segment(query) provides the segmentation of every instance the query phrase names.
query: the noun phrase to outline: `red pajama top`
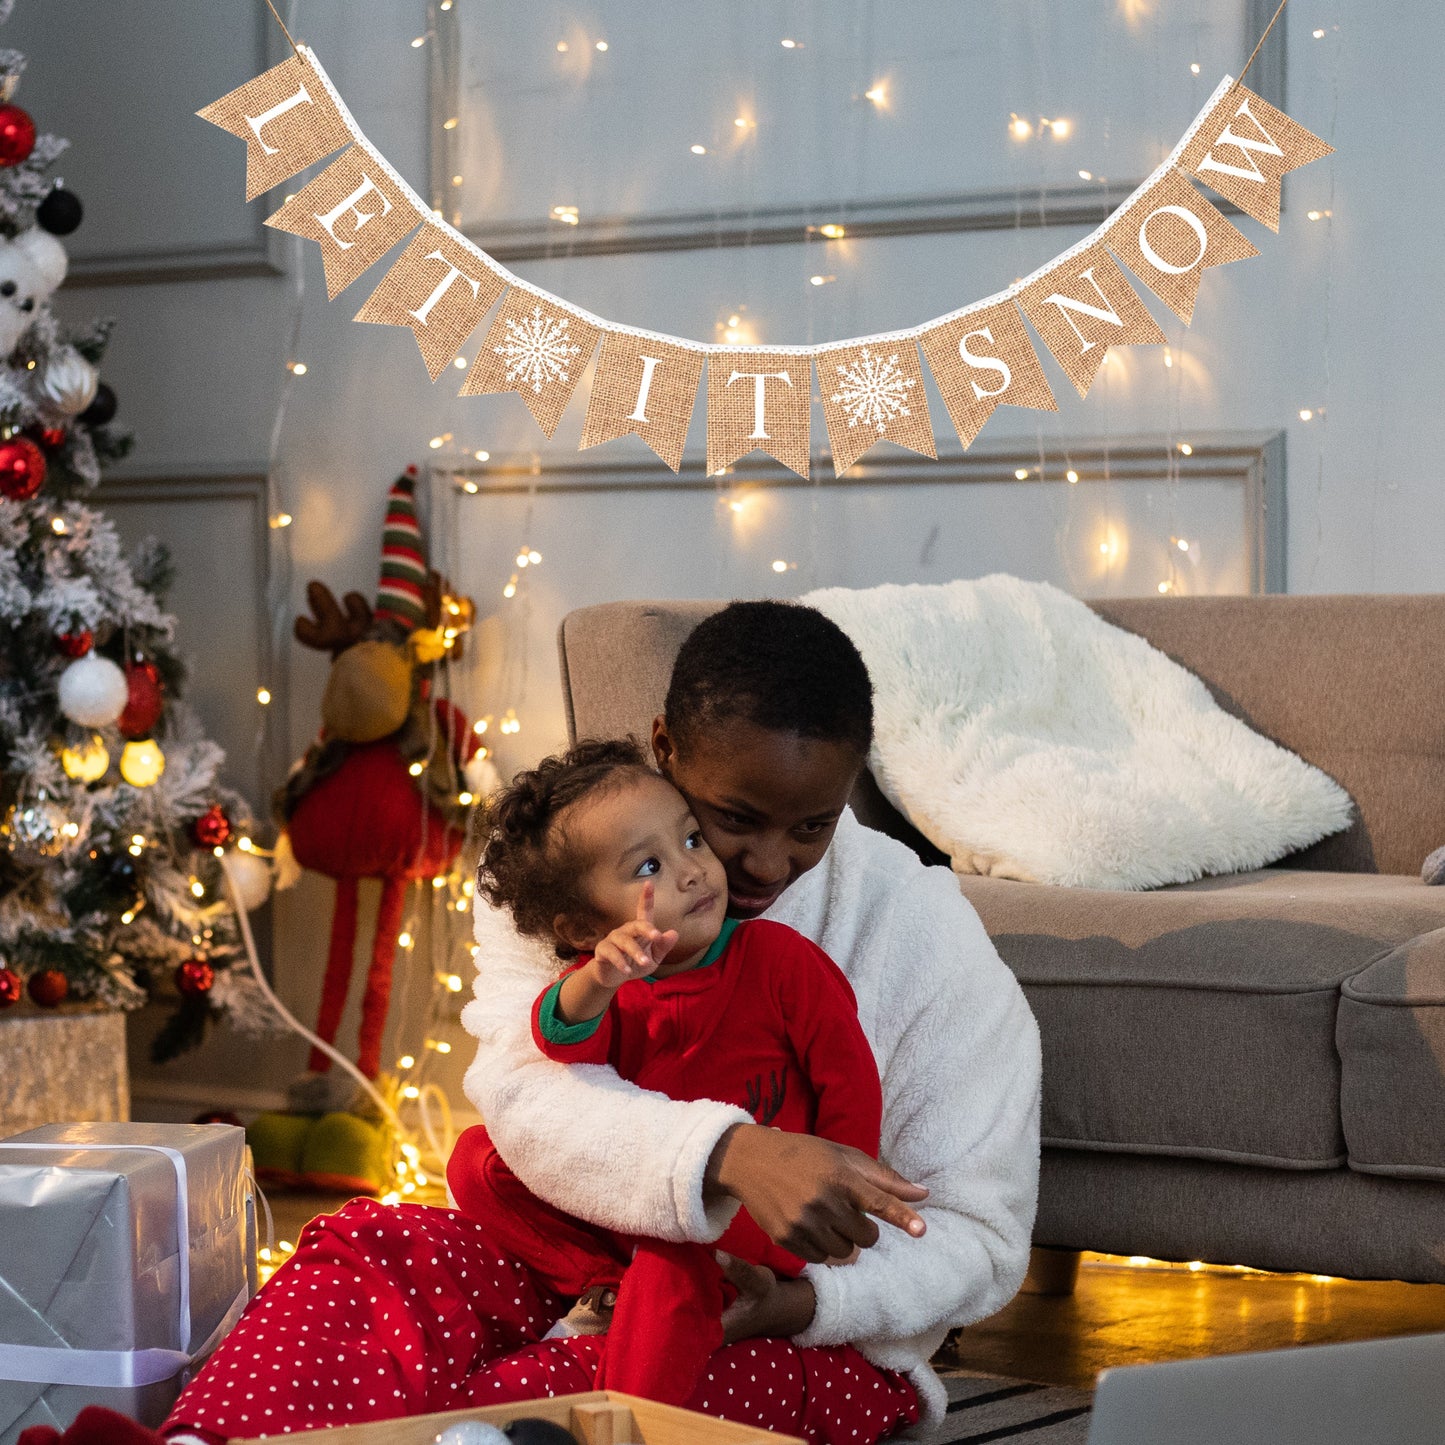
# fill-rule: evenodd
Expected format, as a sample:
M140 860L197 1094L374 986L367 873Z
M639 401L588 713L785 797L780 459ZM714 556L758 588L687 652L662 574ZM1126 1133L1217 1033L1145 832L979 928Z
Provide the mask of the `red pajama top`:
M689 970L659 979L636 979L623 984L589 1035L587 1025L564 1026L549 1016L558 985L552 985L533 1005L533 1037L542 1054L561 1063L610 1064L621 1077L679 1101L710 1099L743 1107L761 1125L815 1135L858 1148L877 1158L883 1103L875 1058L858 1021L855 996L844 974L822 950L790 927L766 920L728 921L707 961ZM717 1245L735 1255L796 1275L802 1262L773 1245L742 1210Z

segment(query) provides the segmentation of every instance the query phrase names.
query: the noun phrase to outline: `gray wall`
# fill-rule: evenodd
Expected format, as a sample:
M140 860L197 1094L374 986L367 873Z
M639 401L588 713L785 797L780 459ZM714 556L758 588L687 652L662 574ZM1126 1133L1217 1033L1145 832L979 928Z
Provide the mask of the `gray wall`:
M1286 14L1290 114L1334 143L1339 153L1292 178L1279 237L1243 221L1261 256L1207 276L1191 331L1167 326L1183 357L1174 374L1140 351L1082 402L1054 370L1060 413L1000 412L987 437L1045 447L1063 438L1288 433L1288 585L1292 591L1430 591L1442 587L1438 462L1445 442L1445 368L1438 263L1445 208L1434 155L1444 31L1429 0L1369 8L1296 0ZM105 371L140 442L128 472L149 478L264 474L295 303L298 247L261 231L265 202L243 203L241 146L190 114L283 55L261 7L180 0L22 0L0 39L30 52L31 67L17 99L78 147L61 168L87 203L87 224L71 241L77 269L131 278L129 284L68 286L59 304L73 315L113 314L119 323ZM546 466L575 462L583 405L576 400L549 445L514 397L457 400L451 371L432 389L407 332L351 324L367 282L327 306L318 255L306 249L298 353L311 368L290 395L276 475L295 524L270 557L283 602L268 618L254 558L269 542L235 496L209 518L202 502L169 509L150 498L132 518L165 533L192 576L185 587L182 640L203 648L196 697L233 753L232 776L257 798L314 732L325 666L314 655L287 655L286 630L306 579L372 592L385 485L437 435ZM643 494L495 502L443 494L436 502L439 547L487 615L498 609L509 554L521 540L562 557L570 538L590 538L595 564L585 577L538 569L525 628L492 626L472 683L485 712L516 703L525 727L500 758L515 766L557 741L561 727L550 638L554 617L581 598L729 590L784 594L858 573L817 541L837 535L819 522L799 533L802 566L779 579L760 546L756 577L716 560L726 544L712 496L660 505ZM848 241L819 262L815 245L518 261L520 273L607 316L709 338L718 314L745 297L769 341L811 340L920 320L986 294L1070 245L1083 231L1068 227ZM423 0L300 0L298 35L315 46L368 136L421 191L428 181L428 49L409 45L428 25ZM267 1098L302 1061L290 1045L259 1052L225 1041L160 1076L139 1069L139 1109L228 1096L238 1078ZM276 906L276 960L280 991L305 1018L314 1007L330 886L312 878ZM556 138L560 160L546 180L618 165L634 139L586 129ZM1157 138L1167 149L1194 111L1185 56L1166 56L1150 80L1161 100ZM957 74L986 65L1001 0L956 5L970 43ZM876 16L873 7L808 4L788 13L817 35ZM941 580L963 563L913 557L898 580ZM665 41L689 55L687 6L669 6ZM253 698L258 680L282 682L278 707L262 719ZM643 462L643 448L626 441L582 457ZM826 485L805 496L812 517L826 519L837 498ZM640 210L669 208L663 182L631 199ZM820 292L799 283L815 269L840 276ZM1299 408L1323 406L1325 417L1301 423ZM137 284L143 272L187 278ZM764 163L797 165L786 149ZM602 20L567 21L599 34Z

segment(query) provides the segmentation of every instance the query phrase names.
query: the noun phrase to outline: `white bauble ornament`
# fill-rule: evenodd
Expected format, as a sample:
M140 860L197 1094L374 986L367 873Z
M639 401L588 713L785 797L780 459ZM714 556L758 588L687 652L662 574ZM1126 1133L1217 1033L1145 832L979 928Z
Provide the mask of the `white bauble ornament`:
M86 727L106 727L118 720L127 705L129 690L125 674L115 663L92 652L68 665L60 676L58 690L61 712L72 721Z
M225 861L225 868L241 905L248 913L253 912L264 904L270 895L272 883L271 869L267 860L254 853L236 850L228 852Z
M460 1421L446 1428L435 1437L436 1445L511 1445L510 1438L497 1426L482 1421Z
M64 247L57 238L39 227L35 227L16 238L13 243L26 257L35 268L43 283L46 296L55 291L64 281L68 267L68 257Z
M74 416L85 410L94 400L99 383L98 371L75 348L67 346L57 350L46 363L38 389L40 399L57 412L66 416Z
M478 750L463 768L463 776L468 789L477 800L485 800L501 788L501 778L487 750L483 748Z

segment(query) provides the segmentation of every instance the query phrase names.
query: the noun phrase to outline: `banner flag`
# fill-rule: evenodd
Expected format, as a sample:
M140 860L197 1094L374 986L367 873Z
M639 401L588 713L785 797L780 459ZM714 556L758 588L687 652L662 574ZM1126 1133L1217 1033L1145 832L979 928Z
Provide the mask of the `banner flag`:
M967 450L996 407L1003 404L1053 411L1059 410L1019 311L1010 301L995 304L981 303L963 315L924 328L919 339L962 445Z
M551 438L601 335L601 330L546 298L519 288L513 288L492 324L459 394L465 396L511 391L520 394L540 427Z
M1204 269L1259 255L1254 245L1177 171L1171 169L1159 182L1119 214L1104 236L1107 244L1128 267L1186 323L1190 323Z
M623 333L606 331L594 379L579 450L635 432L675 473L679 471L686 437L702 373L704 354L700 351Z
M350 143L353 137L325 88L305 61L295 55L195 114L245 141L247 153L246 200L252 199Z
M411 327L433 382L456 356L458 350L507 289L506 284L474 254L455 244L446 231L429 222L414 238L355 317L354 321Z
M880 338L869 344L818 349L815 356L821 397L835 472L839 476L877 441L887 440L934 459L937 454L916 345L911 338L893 341Z
M1287 172L1333 153L1333 148L1247 88L1237 83L1230 95L1203 124L1180 156L1180 166L1272 230L1278 232L1281 201L1281 179Z
M810 446L811 358L809 352L780 352L719 348L709 354L707 393L707 473L714 476L754 449L760 449L803 478L809 477Z
M336 297L423 219L385 171L364 149L353 146L288 200L264 224L320 243L329 299Z
M1122 266L1188 324L1206 269L1259 254L1253 244L1195 186L1199 181L1277 232L1282 176L1334 149L1228 75L1157 169L1101 225L1057 258L1001 293L916 326L805 346L750 348L690 340L610 321L521 279L446 222L369 143L313 51L302 44L296 54L197 113L247 144L247 200L330 158L328 165L265 220L267 225L319 243L331 299L420 227L354 318L358 321L410 327L434 381L494 308L498 308L460 395L517 392L550 438L600 340L602 345L582 431L582 449L633 433L678 472L705 364L707 368L707 470L714 476L751 451L762 450L805 479L810 471L811 394L815 362L835 473L841 475L879 439L936 457L923 363L926 359L965 450L1000 405L1058 411L1029 322L1085 397L1112 345L1161 344L1166 340Z
M1162 343L1167 339L1102 243L1097 243L1052 264L1021 290L1017 301L1082 396L1086 396L1110 345Z

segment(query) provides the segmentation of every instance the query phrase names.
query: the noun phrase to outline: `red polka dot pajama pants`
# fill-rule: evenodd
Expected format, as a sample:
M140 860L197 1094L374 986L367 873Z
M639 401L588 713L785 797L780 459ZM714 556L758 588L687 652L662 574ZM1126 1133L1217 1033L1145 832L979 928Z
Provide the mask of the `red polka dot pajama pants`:
M294 1256L261 1291L206 1368L181 1396L162 1434L201 1431L222 1438L267 1435L586 1391L595 1387L606 1336L538 1339L569 1306L526 1267L490 1245L485 1228L450 1210L358 1200L306 1227ZM907 1377L871 1366L853 1347L800 1349L786 1340L756 1339L722 1347L713 1356L688 1407L740 1423L802 1436L814 1445L867 1445L917 1420L920 1406Z

